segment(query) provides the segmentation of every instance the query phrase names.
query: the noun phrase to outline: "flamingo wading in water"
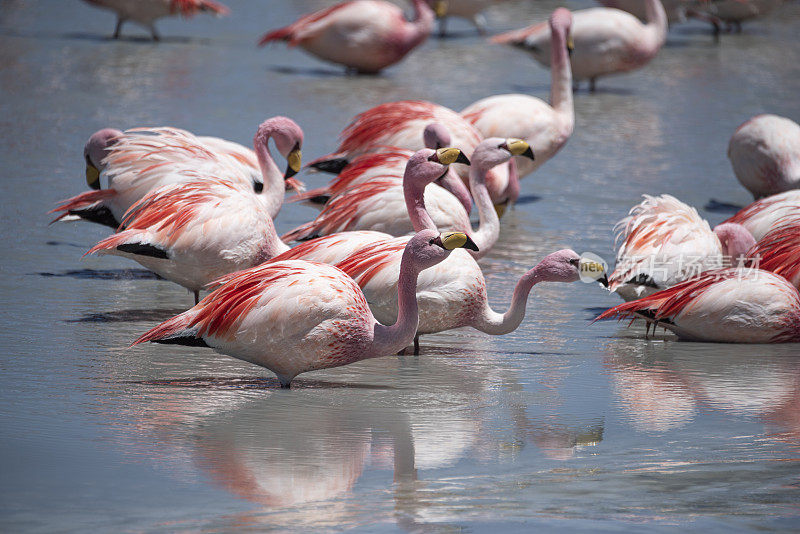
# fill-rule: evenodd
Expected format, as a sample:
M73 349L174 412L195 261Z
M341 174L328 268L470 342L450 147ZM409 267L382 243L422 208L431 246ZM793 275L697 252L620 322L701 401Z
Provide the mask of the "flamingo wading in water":
M540 99L528 95L518 94L495 95L479 100L461 111L461 115L472 124L484 137L509 137L523 139L536 149L536 161L516 156L514 162L519 179L531 173L557 153L566 143L572 134L574 126L574 112L572 88L572 77L568 55L573 45L568 38L572 21L571 13L562 7L553 12L549 21L551 32L551 106Z
M133 343L150 342L210 347L224 354L265 367L276 374L283 388L289 388L292 380L300 373L345 365L365 359L395 354L414 340L419 320L416 293L417 279L420 273L444 260L454 248L475 246L464 233L440 233L431 230L423 230L410 239L405 248L397 286L399 309L397 320L389 327L375 320L360 289L350 277L334 266L298 260L276 262L239 272L191 309L146 332Z
M400 61L411 51L427 39L433 27L434 13L424 0L412 0L415 12L413 21L407 21L400 8L393 4L382 0L350 0L304 16L291 25L269 32L260 39L259 46L279 40L288 42L290 47L299 46L311 54L323 60L340 64L359 73L374 74Z
M590 91L594 91L597 77L630 71L643 67L655 57L665 42L668 29L666 14L660 0L644 0L647 12L647 18L644 24L632 14L618 9L600 7L574 11L571 37L574 44L574 52L570 58L573 79L576 84L583 80L589 80ZM491 38L492 42L513 45L525 49L542 65L551 67L551 30L547 23L540 23L526 28L505 33Z
M112 39L119 39L123 23L129 21L134 22L149 30L154 41L159 41L160 38L155 28L155 20L168 16L181 15L187 18L201 12L209 12L218 16L227 15L230 11L224 4L211 0L83 0L91 5L113 11L117 14L117 22Z

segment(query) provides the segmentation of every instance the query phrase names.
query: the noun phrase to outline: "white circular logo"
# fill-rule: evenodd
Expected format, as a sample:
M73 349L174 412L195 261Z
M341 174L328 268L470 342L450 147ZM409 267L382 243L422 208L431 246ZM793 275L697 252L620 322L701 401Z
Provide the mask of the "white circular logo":
M586 283L592 283L597 282L607 274L608 266L607 262L597 255L590 252L585 252L580 255L579 272L580 280Z

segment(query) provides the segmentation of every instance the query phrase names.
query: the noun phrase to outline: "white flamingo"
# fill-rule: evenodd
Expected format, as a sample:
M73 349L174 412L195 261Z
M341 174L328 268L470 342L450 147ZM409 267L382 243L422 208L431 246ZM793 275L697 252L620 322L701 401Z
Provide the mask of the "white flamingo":
M568 38L572 21L571 13L562 7L553 12L549 21L551 32L551 105L538 98L521 94L496 95L479 100L461 111L461 115L472 124L484 137L510 137L523 139L536 149L536 161L517 157L514 160L519 179L533 172L557 153L566 143L572 134L574 126L574 112L571 74L568 51L572 48Z
M390 326L384 326L375 319L361 291L353 280L339 269L325 264L296 260L271 263L237 273L193 308L155 327L136 340L134 344L149 341L165 343L209 346L222 353L268 368L276 374L282 387L288 388L296 375L305 372L344 365L365 359L395 354L414 340L419 320L416 295L417 278L422 271L444 260L453 248L474 246L463 232L440 234L431 230L423 230L410 239L405 248L397 288L400 309L397 320Z
M571 37L574 44L574 52L570 58L573 79L576 83L582 80L589 80L591 92L595 87L595 82L598 77L635 70L644 66L654 58L665 42L668 29L666 14L660 0L644 0L647 11L646 23L642 22L630 13L616 9L600 7L574 11ZM551 36L548 24L543 22L526 28L505 33L491 38L492 42L518 46L530 52L536 61L545 66L551 66Z
M626 300L637 299L686 280L704 271L725 266L739 261L756 242L753 236L742 224L732 223L720 224L712 231L707 221L701 218L695 209L669 195L653 196L644 195L645 200L630 210L630 215L617 224L617 241L621 241L616 257L616 268L609 278L609 290L617 293Z
M800 216L800 190L793 190L757 200L742 209L724 222L740 224L746 228L753 236L758 241L778 225L780 221L790 217Z
M157 19L169 16L180 15L186 17L190 17L199 12L209 12L218 16L227 15L230 11L224 4L211 0L83 0L91 5L113 11L117 14L117 21L115 31L112 37L117 40L120 36L121 28L124 23L130 21L140 25L149 30L154 41L160 40L154 24Z
M739 126L731 138L728 147L728 156L735 174L740 183L751 192L756 199L794 189L800 189L800 125L790 119L770 114L762 114L754 117Z
M649 323L664 327L686 340L734 343L763 343L800 342L800 294L785 278L768 271L746 268L731 268L708 271L700 276L652 294L641 299L619 305L601 314L597 319L618 318L643 318Z
M164 185L197 179L198 175L220 176L251 189L265 205L270 216L274 218L279 212L286 188L300 189L303 185L292 177L299 171L303 133L298 125L286 117L273 117L260 125L254 138L255 152L236 143L213 137L198 137L186 131L174 128L138 128L114 135L117 130L106 129L95 133L88 141L85 150L87 183L97 191L90 191L63 201L51 213L56 212L60 215L53 221L81 219L106 225L116 229L124 213L149 192ZM268 142L273 139L278 152L287 158L287 168L284 174L279 170L270 153ZM100 172L108 175L108 188L100 189Z
M401 9L392 3L380 0L351 0L305 15L291 25L269 32L260 39L259 45L280 40L288 42L290 47L299 46L311 54L323 60L343 65L360 73L376 73L400 61L411 51L427 39L433 27L434 13L424 0L412 0L415 12L413 21L406 20Z

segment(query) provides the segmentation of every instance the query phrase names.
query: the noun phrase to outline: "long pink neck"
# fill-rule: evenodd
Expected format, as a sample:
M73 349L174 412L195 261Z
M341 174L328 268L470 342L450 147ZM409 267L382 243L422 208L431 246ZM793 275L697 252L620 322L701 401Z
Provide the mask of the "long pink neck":
M402 48L404 53L419 45L427 39L433 29L435 14L425 0L413 0L414 13L414 17L407 26L408 30L404 35Z
M477 231L470 232L470 236L478 247L480 251L469 251L476 258L481 258L487 253L499 238L499 218L495 209L486 185L486 176L489 170L473 160L469 173L470 187L479 215L479 227Z
M404 178L403 187L405 202L415 233L425 229L437 230L436 226L426 209L424 198L424 187L420 187L411 180Z
M413 340L417 332L419 321L418 305L416 295L417 280L419 272L414 263L411 251L407 247L402 256L398 284L398 317L393 326L387 326L377 323L374 328L373 349L370 353L373 357L381 356L395 353L409 345Z
M285 187L283 175L271 156L268 146L268 142L272 135L272 131L265 131L262 129L256 137L254 141L254 150L257 156L263 179L264 188L260 195L265 203L269 212L277 215L282 204L285 192Z
M651 51L654 55L659 50L666 40L668 29L668 19L661 0L645 0L646 18L645 16L646 28L650 31L652 42L650 43Z
M503 315L492 310L487 301L485 307L479 316L474 319L473 327L490 335L501 335L509 333L518 328L525 316L527 302L531 289L538 283L546 280L540 272L540 266L538 265L522 276L515 287L509 309Z
M564 28L555 28L551 35L551 90L550 97L551 105L564 119L571 129L574 124L574 112L572 78L571 66L567 46L567 36Z

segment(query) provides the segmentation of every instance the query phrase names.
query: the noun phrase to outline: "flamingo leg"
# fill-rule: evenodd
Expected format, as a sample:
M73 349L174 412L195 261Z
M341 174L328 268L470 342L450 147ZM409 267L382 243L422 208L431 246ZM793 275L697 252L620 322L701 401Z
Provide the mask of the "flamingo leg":
M480 13L475 15L473 19L473 23L478 31L479 35L483 36L487 35L487 23L486 19L483 14Z
M419 334L417 334L414 339L414 355L419 355L420 351L419 336Z
M118 16L116 25L114 33L112 36L113 39L119 39L120 37L121 30L122 26L126 20L122 16Z
M443 38L447 36L447 17L441 17L438 22L439 36L441 38Z
M151 24L149 29L150 29L153 41L158 42L160 41L160 37L156 29L154 24Z
M194 297L194 303L196 306L199 302L199 290L195 290L193 293Z
M594 93L596 89L596 78L591 78L589 82L589 89L590 93Z

